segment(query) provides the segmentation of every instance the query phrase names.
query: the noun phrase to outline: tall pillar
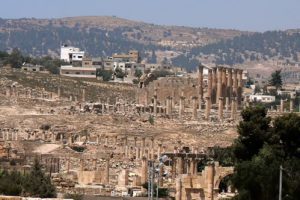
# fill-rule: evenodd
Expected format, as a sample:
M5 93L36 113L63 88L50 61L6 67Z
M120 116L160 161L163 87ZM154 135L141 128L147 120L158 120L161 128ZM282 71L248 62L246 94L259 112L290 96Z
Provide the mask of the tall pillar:
M167 97L166 102L166 113L169 117L170 116L172 111L171 110L172 105L171 104L171 97Z
M84 171L84 160L82 159L80 159L80 171Z
M217 68L213 68L212 73L213 71L212 76L212 93L211 100L213 104L216 103L216 99L217 87Z
M134 147L138 146L137 145L137 137L135 135L134 140Z
M82 89L82 102L85 102L86 100L86 90L84 89Z
M142 143L141 148L142 156L145 156L145 142L146 138L144 137L142 137Z
M194 172L195 168L194 164L195 165L194 159L193 157L190 161L190 168L189 172L191 175L195 175L195 170Z
M216 102L218 102L220 96L221 98L222 96L222 75L223 69L222 67L218 67L217 74L217 91Z
M147 165L148 166L147 160L144 156L142 159L141 174L141 180L142 184L146 183L147 181L147 176L148 172L147 167L148 169Z
M193 101L193 106L192 117L195 121L197 118L197 97L193 97L192 99Z
M109 160L106 160L105 169L105 183L108 184L109 184L109 174L110 176L109 171Z
M155 88L154 91L154 102L153 103L154 115L157 115L157 88Z
M291 98L290 101L290 112L294 112L294 98Z
M237 77L238 69L233 69L233 92L232 96L235 97L237 97L238 93L238 81Z
M93 158L93 170L96 171L97 169L97 159L95 158Z
M238 70L238 91L237 98L238 96L237 102L238 100L238 105L240 106L242 102L242 96L243 82L242 78L243 70Z
M282 98L280 101L280 112L284 112L284 100Z
M157 158L159 160L161 153L162 144L160 142L158 145Z
M57 92L58 99L62 98L61 97L61 88L59 86Z
M227 69L228 74L227 83L227 89L226 93L227 91L227 96L229 99L229 104L231 103L232 91L233 80L232 79L232 69L230 68Z
M159 168L159 172L158 176L159 182L158 180L159 187L163 187L163 174L164 168L163 170L163 165L160 165Z
M207 85L208 83L207 92L207 96L212 97L212 84L213 86L212 81L213 81L212 78L212 70L210 69L208 69L208 81Z
M155 138L151 137L151 159L154 159L154 139Z
M180 98L179 107L179 116L181 119L184 113L185 107L184 103L185 97L184 98L183 93Z
M236 97L234 97L232 98L231 109L231 119L234 120L236 119L236 114L237 108Z
M199 94L198 93L199 97L198 95L199 101L199 105L201 105L203 98L203 65L200 64L198 67L198 80ZM201 109L200 106L199 109Z
M213 200L214 198L214 191L213 193L214 187L214 164L209 164L206 168L206 175L207 185L207 189L206 193L207 191L206 199L209 200Z
M226 69L227 68L223 68L222 71L222 93L221 91L222 97L226 97L227 93L226 95L227 84Z
M209 120L210 113L211 107L211 99L208 95L206 98L206 103L205 118L207 120Z
M180 156L178 157L177 158L177 166L176 164L177 168L177 171L178 175L183 174L183 169L184 165L183 161L184 162L183 158Z
M223 97L219 97L219 102L218 113L218 117L221 122L223 119L223 100L224 98Z
M9 87L6 87L6 97L10 97L11 93L11 87L7 86Z
M225 99L225 106L227 113L229 111L230 103L230 98L228 95Z
M175 200L181 200L182 192L181 193L182 185L181 179L179 176L176 180L176 195Z

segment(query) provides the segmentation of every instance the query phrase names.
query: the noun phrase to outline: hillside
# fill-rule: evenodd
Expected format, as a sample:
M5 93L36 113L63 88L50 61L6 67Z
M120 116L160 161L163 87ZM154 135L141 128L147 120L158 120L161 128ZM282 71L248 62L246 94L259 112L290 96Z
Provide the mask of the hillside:
M286 31L270 31L262 33L246 34L239 36L232 38L234 39L223 40L219 42L200 47L193 48L190 52L186 57L190 58L198 56L200 60L208 55L213 59L216 64L227 65L232 65L241 64L248 61L266 61L270 59L280 60L284 62L290 63L299 61L300 45L300 32L295 30L290 30Z
M77 46L86 51L93 56L105 56L117 52L126 52L131 49L138 49L144 56L148 56L149 52L160 50L168 50L182 51L196 46L200 46L241 35L241 31L215 29L183 27L173 26L163 26L128 20L115 17L105 17L76 17L56 19L36 19L32 18L28 19L0 19L0 50L10 50L15 47L20 48L25 54L37 56L49 55L56 56L59 54L59 48L61 43L67 43L71 45Z

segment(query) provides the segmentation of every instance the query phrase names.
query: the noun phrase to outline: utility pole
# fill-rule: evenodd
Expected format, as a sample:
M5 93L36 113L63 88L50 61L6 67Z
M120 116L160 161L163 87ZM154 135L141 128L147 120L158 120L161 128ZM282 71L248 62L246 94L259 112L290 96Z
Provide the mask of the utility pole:
M283 171L282 165L280 165L280 169L279 180L279 200L282 200L282 169Z

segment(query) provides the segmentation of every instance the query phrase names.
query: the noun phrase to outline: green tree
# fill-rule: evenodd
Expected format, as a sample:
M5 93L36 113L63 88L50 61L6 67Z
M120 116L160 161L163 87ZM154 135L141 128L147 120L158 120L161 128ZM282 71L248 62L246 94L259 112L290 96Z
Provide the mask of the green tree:
M96 71L96 76L98 77L102 77L103 81L107 81L111 80L112 74L114 73L110 70L98 69Z
M24 190L26 194L24 195L28 196L46 198L51 198L56 197L56 190L54 186L51 182L50 176L46 176L42 170L42 168L38 160L36 159L35 159L33 167L30 173L26 177L24 184Z
M0 174L0 194L8 195L17 196L21 195L22 191L22 188L23 178L19 172L15 171L10 172L6 171L2 171Z
M277 88L275 89L281 88L282 84L281 70L277 70L271 74L271 78L269 82L269 83L271 86L275 86Z
M134 75L135 77L140 78L141 77L143 73L140 69L136 69Z
M261 107L250 107L242 112L243 121L241 121L238 127L239 136L232 147L236 157L235 171L232 180L233 184L237 188L239 193L235 198L241 200L259 200L278 199L279 181L279 168L281 164L284 168L283 185L283 199L300 199L300 153L299 149L300 143L300 117L294 114L291 114L276 118L271 124L270 118L266 117L266 110Z
M14 68L20 68L22 65L24 61L24 57L22 55L21 51L19 49L15 48L16 49L13 49L12 53L11 53L6 62L8 64L12 64L10 65Z
M242 160L250 160L253 155L257 154L262 147L266 138L268 137L269 133L270 126L269 126L271 119L267 115L267 111L264 107L260 106L254 107L248 107L242 111L241 115L242 115L243 120L239 123L238 128L239 137L235 141L233 147L233 151L237 159Z

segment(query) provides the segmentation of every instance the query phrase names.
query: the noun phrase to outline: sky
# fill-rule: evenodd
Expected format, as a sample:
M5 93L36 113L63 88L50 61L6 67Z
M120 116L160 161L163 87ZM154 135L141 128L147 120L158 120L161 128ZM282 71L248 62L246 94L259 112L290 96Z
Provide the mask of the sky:
M163 25L173 25L197 27L220 28L254 31L280 30L300 28L300 0L0 0L0 18L56 18L78 16L115 16L128 19Z

